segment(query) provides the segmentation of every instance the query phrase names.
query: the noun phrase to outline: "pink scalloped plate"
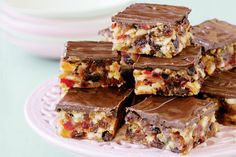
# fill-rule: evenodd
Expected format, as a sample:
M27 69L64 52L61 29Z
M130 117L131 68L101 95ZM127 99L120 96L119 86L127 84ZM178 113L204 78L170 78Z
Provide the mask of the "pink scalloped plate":
M57 135L56 121L55 123L56 116L55 107L59 98L59 94L58 79L54 78L47 81L37 88L33 93L28 99L25 105L25 116L28 123L35 132L45 139L54 144L62 148L77 154L81 156L92 157L148 157L152 156L165 157L176 157L180 155L174 153L153 148L147 148L141 145L131 144L124 142L119 143L111 142L99 142L88 140L80 140L69 139L63 138ZM216 137L208 139L206 142L193 149L190 154L185 157L195 157L199 156L204 157L221 157L236 156L236 128L232 127L221 126L221 131L217 133Z

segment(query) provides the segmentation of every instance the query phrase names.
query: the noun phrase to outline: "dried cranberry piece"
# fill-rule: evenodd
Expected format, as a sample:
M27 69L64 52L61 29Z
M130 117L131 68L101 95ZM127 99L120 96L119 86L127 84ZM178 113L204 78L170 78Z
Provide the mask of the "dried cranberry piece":
M145 69L143 73L147 75L151 75L152 73L152 71L146 70Z
M64 129L69 130L73 130L74 128L73 124L69 121L65 123L64 123L63 127L64 125Z
M75 81L67 79L61 79L60 82L65 84L68 88L72 88L74 86L75 82Z
M82 129L88 129L90 126L90 124L86 122L83 122L81 126L82 126Z
M142 24L144 25L140 25L141 28L146 30L150 29L150 26L148 25Z

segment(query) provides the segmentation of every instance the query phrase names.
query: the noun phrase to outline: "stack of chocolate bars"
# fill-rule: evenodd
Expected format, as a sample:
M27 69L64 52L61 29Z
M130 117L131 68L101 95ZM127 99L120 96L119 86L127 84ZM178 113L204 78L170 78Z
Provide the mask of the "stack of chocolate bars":
M58 131L61 136L78 139L91 139L99 141L112 141L120 128L126 128L121 139L133 143L137 143L152 147L169 150L177 153L186 154L193 148L216 134L219 129L216 117L224 124L236 124L236 70L231 70L236 64L236 27L226 22L213 19L192 27L189 22L188 15L191 10L185 7L165 5L137 3L130 6L112 17L112 27L100 32L110 37L111 41L68 41L66 50L61 60L61 73L60 77L61 99L55 108L58 112Z

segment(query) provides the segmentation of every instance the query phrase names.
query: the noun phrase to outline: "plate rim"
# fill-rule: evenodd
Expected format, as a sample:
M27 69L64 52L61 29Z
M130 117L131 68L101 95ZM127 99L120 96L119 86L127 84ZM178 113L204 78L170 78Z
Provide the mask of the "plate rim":
M90 157L91 157L95 154L92 154L86 149L83 150L83 146L82 148L76 147L76 151L74 147L72 148L70 144L66 143L63 142L69 139L62 138L58 135L55 134L55 136L51 136L44 131L40 129L39 128L38 126L33 123L33 120L30 120L29 111L28 109L30 105L29 104L32 99L32 96L37 95L37 91L40 91L46 88L47 89L46 85L50 85L52 86L56 85L55 82L56 80L58 83L58 78L53 77L45 81L38 86L33 91L27 98L24 105L24 114L25 118L31 129L35 131L38 135L50 143L54 144L59 147L63 149L72 152L77 154L75 155L80 155ZM112 155L102 154L102 151L96 151L95 149L96 155L98 157L108 157ZM231 150L223 153L226 153L223 155L231 155L229 156L236 154L236 149L229 149ZM121 155L119 154L112 154L113 157L118 157ZM60 137L59 138L64 141L57 141L59 140L54 138L56 137ZM214 157L218 156L218 155L214 154L216 155L210 155L208 156ZM235 148L236 146L236 145L231 145L232 148ZM179 156L179 154L173 154L173 156ZM191 156L197 156L195 155L188 154L186 157L190 155ZM223 154L219 154L220 157ZM78 141L73 139L72 139L74 141ZM160 156L162 155L164 154L160 154ZM165 150L160 150L163 151Z

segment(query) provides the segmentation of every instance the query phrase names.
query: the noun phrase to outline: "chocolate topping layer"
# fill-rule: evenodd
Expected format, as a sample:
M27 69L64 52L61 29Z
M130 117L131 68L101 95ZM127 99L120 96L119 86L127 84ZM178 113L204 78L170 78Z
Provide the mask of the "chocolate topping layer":
M56 108L56 110L75 111L82 111L86 112L95 111L110 111L114 109L119 108L120 105L125 105L124 102L127 98L131 95L132 89L118 88L101 88L85 89L73 88L75 89L70 89L66 95L61 99Z
M97 60L105 59L114 60L118 60L118 55L112 51L112 43L110 42L104 42L86 41L68 41L67 43L65 57L66 58L74 56L79 57L80 60L92 60L90 59Z
M236 42L236 25L234 25L227 23L227 22L216 19L211 19L213 20L208 20L198 25L194 26L193 27L191 31L193 35L193 43L201 46L204 47L205 51L212 49L221 48L229 44L234 43Z
M144 24L147 25L154 26L161 23L166 24L174 25L175 24L181 24L184 18L187 18L189 13L192 11L188 8L180 6L163 5L157 4L137 3L132 5L128 7L123 11L112 17L112 22L117 22L125 24L136 24L140 25Z
M197 120L199 120L201 115L209 114L210 112L214 112L216 109L216 104L210 101L197 99L193 97L184 97L186 98L178 97L166 97L154 96L150 96L143 101L133 106L128 108L130 111L134 111L144 119L147 119L151 124L164 126L165 127L184 128L191 124Z
M184 49L183 50L180 54L172 58L163 58L144 56L140 56L134 65L134 68L138 69L153 68L151 69L158 68L165 68L169 69L176 70L186 69L197 64L198 63L200 58L201 58L201 48L199 47L195 47L191 46Z
M234 69L234 70L217 73L216 73L212 76L205 80L202 86L201 91L203 93L204 93L219 97L232 98L236 98L236 69Z

